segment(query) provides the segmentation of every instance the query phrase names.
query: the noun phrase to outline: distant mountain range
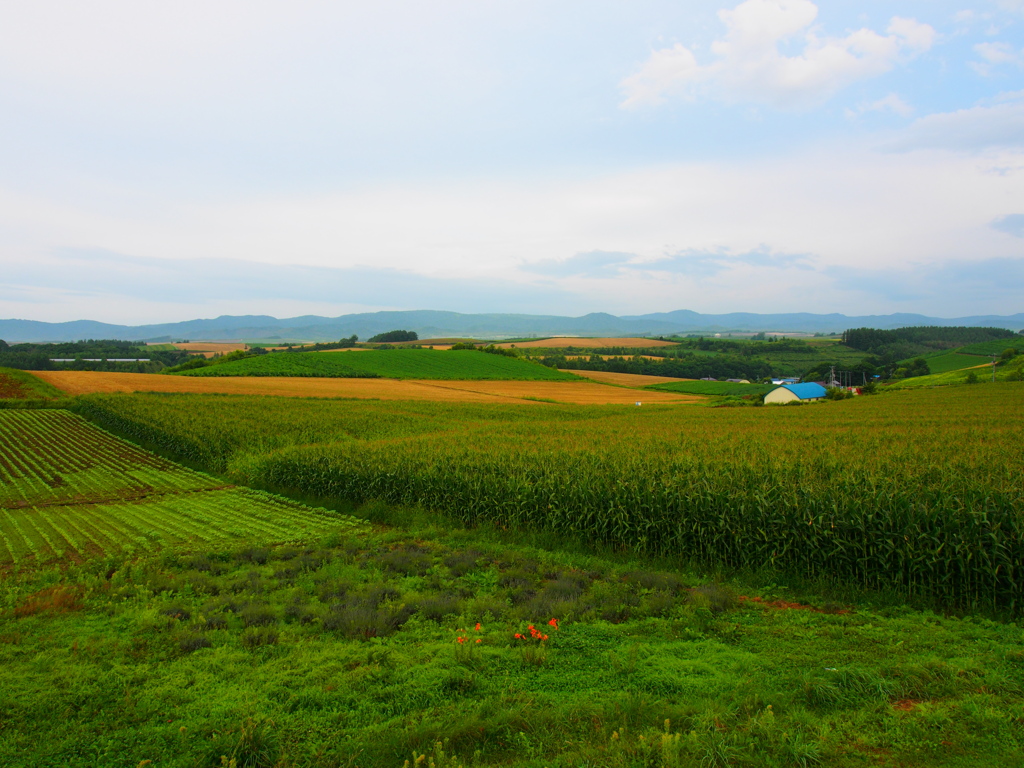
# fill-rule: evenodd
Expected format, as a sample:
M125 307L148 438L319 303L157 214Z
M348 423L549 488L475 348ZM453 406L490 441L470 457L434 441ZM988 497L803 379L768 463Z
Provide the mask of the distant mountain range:
M780 332L839 332L849 328L868 327L883 329L923 325L1000 327L1018 331L1024 328L1024 312L1009 316L977 316L954 318L937 318L914 314L855 316L804 313L776 314L737 313L710 315L687 310L620 317L598 312L579 317L509 314L467 314L427 310L351 314L333 318L310 316L281 319L268 316L228 316L163 324L135 326L116 325L86 320L56 323L12 319L0 321L0 339L10 342L74 341L84 339L113 339L147 341L198 340L267 340L280 339L314 341L334 340L357 334L362 339L393 329L415 330L421 338L470 337L489 339L537 336L622 336L667 335L675 333Z

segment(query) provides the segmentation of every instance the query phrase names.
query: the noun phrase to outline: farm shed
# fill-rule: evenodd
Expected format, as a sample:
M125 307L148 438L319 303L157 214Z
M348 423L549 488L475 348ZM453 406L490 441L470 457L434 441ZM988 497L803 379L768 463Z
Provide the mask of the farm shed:
M826 396L826 389L819 384L808 381L808 383L788 384L783 385L773 390L764 397L765 404L778 403L786 403L796 401L810 401L822 399Z

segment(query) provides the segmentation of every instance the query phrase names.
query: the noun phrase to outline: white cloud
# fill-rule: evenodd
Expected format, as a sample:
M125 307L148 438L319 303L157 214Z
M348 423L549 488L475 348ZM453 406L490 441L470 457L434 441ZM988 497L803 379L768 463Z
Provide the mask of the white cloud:
M968 62L975 71L984 76L988 76L992 74L995 67L1006 64L1024 68L1024 50L1015 50L1010 44L1003 42L980 43L974 46L974 51L984 60L980 62Z
M708 64L699 64L694 54L682 44L653 52L641 68L620 83L626 97L620 106L628 109L659 104L677 95L685 98L708 97L731 102L742 101L764 103L781 108L802 108L822 102L850 83L886 73L902 60L929 50L935 39L934 28L911 19L893 17L884 35L863 27L842 37L822 36L814 24L818 9L811 0L747 0L731 10L718 12L728 31L710 47L716 58ZM804 44L798 55L784 55L779 45L795 40Z
M920 118L883 144L885 149L896 151L904 151L923 148L940 148L972 151L995 147L1024 147L1024 91L1003 94L997 102L946 113L937 113Z
M586 176L394 183L320 196L288 196L186 206L169 199L151 212L126 210L119 202L82 199L70 207L0 189L1 285L39 287L34 305L0 295L5 311L37 318L67 317L66 296L45 301L45 289L79 285L90 294L72 303L81 314L133 320L139 302L123 304L95 292L117 282L129 296L142 293L164 320L171 314L159 299L216 306L228 305L259 315L275 300L296 306L303 295L319 306L330 303L395 304L403 307L476 310L483 301L491 311L604 312L631 314L686 307L702 311L894 311L888 298L853 302L830 287L829 267L920 270L959 259L1019 258L1020 241L990 226L994 218L1024 211L1024 172L989 173L990 165L1024 167L1024 150L999 150L980 155L931 149L884 155L846 142L772 158L681 164ZM929 293L897 308L945 316L968 314L983 307L959 300L951 283L948 294ZM80 271L71 271L65 249L101 249L133 258L78 259ZM1019 300L1000 298L992 312L1019 311ZM96 312L80 310L91 301ZM214 259L201 267L196 258Z
M891 93L886 96L876 101L859 105L856 110L847 110L847 116L854 117L869 112L880 112L889 111L901 117L908 118L914 113L914 108L908 104L898 95L894 93Z

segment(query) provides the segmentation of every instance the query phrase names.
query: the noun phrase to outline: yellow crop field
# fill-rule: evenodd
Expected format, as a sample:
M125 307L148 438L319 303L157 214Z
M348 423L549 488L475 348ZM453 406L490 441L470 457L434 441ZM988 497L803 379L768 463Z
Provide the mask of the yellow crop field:
M39 371L36 376L70 395L105 393L154 392L209 394L267 395L302 398L312 397L455 402L535 402L541 400L580 404L629 404L639 399L652 403L690 403L703 401L701 397L687 394L647 392L640 399L634 393L592 382L498 381L446 381L288 377L193 377L90 371Z

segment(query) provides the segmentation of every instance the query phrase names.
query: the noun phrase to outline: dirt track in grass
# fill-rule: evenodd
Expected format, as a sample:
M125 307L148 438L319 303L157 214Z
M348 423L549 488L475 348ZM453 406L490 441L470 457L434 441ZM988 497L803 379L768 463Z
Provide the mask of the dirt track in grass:
M540 402L549 401L572 404L632 404L639 399L646 403L689 403L703 401L701 396L645 391L640 398L637 392L619 387L604 386L597 382L479 381L445 381L284 377L214 377L204 378L151 374L81 371L43 371L35 373L43 380L71 395L119 392L178 392L394 400L418 400L464 402ZM636 377L647 380L661 377Z

